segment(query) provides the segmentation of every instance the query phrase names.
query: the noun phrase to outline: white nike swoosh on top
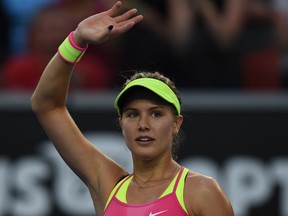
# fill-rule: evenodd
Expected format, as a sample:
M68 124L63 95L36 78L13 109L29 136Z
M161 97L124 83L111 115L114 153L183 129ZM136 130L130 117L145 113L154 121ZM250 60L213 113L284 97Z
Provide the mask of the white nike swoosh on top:
M165 210L163 211L162 211L154 213L150 212L149 216L156 216L163 213L168 211L169 210Z

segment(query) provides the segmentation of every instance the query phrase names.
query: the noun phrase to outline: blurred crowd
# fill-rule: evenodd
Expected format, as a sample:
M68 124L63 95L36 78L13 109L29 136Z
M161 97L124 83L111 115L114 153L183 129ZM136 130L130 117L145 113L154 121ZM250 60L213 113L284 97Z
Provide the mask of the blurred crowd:
M123 77L135 70L161 71L172 79L179 88L202 90L233 90L280 91L288 88L288 0L123 0L123 11L135 6L144 16L144 20L127 34L101 45L90 45L84 57L76 66L71 82L71 89L83 91L94 91L111 89L121 84ZM80 21L89 16L107 9L114 4L116 0L34 0L26 1L24 5L22 0L2 0L0 4L1 19L0 62L0 89L6 91L32 91L35 87L45 66L56 51L58 46Z

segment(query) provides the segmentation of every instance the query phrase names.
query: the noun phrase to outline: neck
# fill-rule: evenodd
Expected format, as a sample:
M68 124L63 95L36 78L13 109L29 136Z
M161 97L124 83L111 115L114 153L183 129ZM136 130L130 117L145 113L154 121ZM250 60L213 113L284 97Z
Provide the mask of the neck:
M139 169L134 169L134 180L137 185L141 188L145 188L152 187L162 184L166 182L170 182L170 180L174 178L174 177L180 169L180 165L173 161L174 162L166 166L161 165L163 166L152 167Z

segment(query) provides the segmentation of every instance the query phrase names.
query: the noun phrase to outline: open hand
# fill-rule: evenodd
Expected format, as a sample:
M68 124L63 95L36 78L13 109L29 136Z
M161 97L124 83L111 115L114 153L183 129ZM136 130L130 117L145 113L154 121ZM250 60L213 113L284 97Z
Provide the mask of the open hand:
M122 34L126 32L132 28L136 24L143 20L143 15L137 15L137 9L132 9L124 13L119 15L117 14L120 10L122 3L120 0L113 5L113 7L106 11L91 16L82 21L78 26L74 32L73 38L77 44L83 47L88 44L97 44L102 43L108 39Z

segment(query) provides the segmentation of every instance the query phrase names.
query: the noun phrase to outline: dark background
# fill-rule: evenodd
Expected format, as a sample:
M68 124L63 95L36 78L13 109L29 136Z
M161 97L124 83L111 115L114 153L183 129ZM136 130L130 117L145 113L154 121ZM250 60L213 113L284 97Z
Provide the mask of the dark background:
M251 159L262 165L267 173L267 179L270 175L272 165L278 158L288 161L287 152L287 133L288 111L286 106L281 105L268 108L268 103L265 107L265 102L260 106L245 106L245 98L242 103L242 106L232 107L229 104L229 99L226 100L227 104L223 104L219 107L210 103L202 106L193 106L193 94L192 97L192 102L184 105L184 124L182 130L186 138L180 151L179 158L179 162L200 157L212 161L214 165L218 167L220 171L220 181L226 190L228 184L221 180L225 179L224 171L232 160L239 158ZM28 157L37 158L39 154L39 146L48 139L30 108L28 102L16 104L9 104L6 99L2 99L0 110L0 185L5 176L1 175L1 161L5 160L9 162L11 180L15 174L12 169L16 163L18 167L15 172L19 172L19 169L21 160ZM116 122L117 117L116 113L111 107L107 108L111 102L110 97L106 98L108 105L97 105L97 96L94 102L89 99L83 102L75 97L69 105L71 113L79 127L85 133L95 132L114 133L120 132L119 128ZM288 182L288 178L280 180L281 182L273 180L272 192L264 200L257 204L251 204L246 212L243 216L258 215L285 216L281 214L281 207L287 200L284 196L284 192L283 182ZM5 194L10 196L9 207L4 207L0 205L0 215L7 216L17 215L11 206L13 202L30 198L17 190L18 186L8 183ZM42 214L55 216L72 215L65 212L65 208L55 201L54 195L50 197L50 210ZM56 174L52 171L47 179L41 182L45 186L48 191L52 189L53 182ZM91 214L83 213L73 215L93 215L93 210ZM228 197L233 188L227 189ZM238 212L237 207L234 211ZM234 203L238 200L232 200ZM48 162L44 159L44 163ZM2 185L2 189L6 187Z

